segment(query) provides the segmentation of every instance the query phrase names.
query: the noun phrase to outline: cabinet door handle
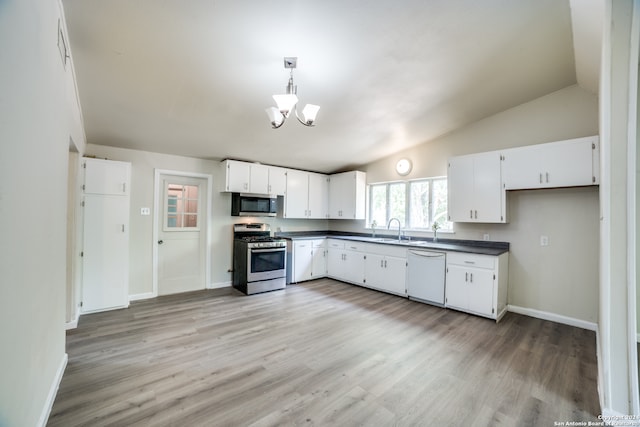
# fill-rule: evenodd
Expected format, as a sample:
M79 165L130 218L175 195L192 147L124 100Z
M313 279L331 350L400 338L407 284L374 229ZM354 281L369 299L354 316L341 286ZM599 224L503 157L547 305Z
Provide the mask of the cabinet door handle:
M473 273L470 273L470 283L473 283Z
M468 280L468 272L466 272L465 275L465 282L469 281Z
M383 260L381 260L381 268L383 268Z
M272 192L272 188L271 185L268 185L268 192L271 193Z
M248 188L248 183L244 183L243 186L243 187L246 191Z
M470 210L470 219L473 219L473 210Z
M539 176L539 182L541 185L543 181L542 178L542 173L540 173Z
M124 234L125 230L125 224L122 224L121 230Z
M550 173L546 172L546 182L549 183L549 174Z
M477 219L477 210L473 211L475 212L475 219Z
M384 263L384 267L387 268L387 262L385 259Z
M122 186L122 192L125 193L126 193L126 183L123 183Z

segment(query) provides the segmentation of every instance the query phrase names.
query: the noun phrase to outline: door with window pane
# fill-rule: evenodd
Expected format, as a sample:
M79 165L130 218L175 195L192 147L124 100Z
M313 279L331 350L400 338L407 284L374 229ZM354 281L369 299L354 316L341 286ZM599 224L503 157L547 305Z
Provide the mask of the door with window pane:
M161 175L162 191L162 200L160 204L158 227L158 294L163 295L205 289L205 279L206 209L205 204L207 188L207 179L167 175Z

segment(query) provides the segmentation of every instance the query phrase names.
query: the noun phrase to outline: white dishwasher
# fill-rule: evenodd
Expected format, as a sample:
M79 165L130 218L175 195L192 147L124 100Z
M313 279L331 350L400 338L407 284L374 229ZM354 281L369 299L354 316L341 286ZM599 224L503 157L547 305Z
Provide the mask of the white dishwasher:
M443 252L435 252L422 250L408 249L408 255L407 292L409 298L415 300L435 305L444 306L445 296L445 266L446 254Z

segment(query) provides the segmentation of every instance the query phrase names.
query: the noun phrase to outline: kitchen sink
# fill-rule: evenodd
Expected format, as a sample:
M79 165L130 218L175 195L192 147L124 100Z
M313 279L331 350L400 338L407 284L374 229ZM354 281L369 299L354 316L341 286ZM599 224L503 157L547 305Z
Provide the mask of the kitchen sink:
M399 240L396 238L391 238L385 237L387 238L371 238L370 241L380 243L389 243L406 245L421 246L427 246L432 244L433 242L429 241L419 240L405 240L407 239Z

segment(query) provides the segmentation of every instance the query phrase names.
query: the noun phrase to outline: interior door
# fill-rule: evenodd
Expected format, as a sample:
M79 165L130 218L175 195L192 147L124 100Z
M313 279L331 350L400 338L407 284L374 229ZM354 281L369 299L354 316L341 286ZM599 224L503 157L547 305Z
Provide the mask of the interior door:
M164 295L205 289L206 267L206 239L207 215L206 208L207 180L203 178L188 177L160 174L161 192L160 212L155 213L159 216L157 223L158 247L158 295Z

